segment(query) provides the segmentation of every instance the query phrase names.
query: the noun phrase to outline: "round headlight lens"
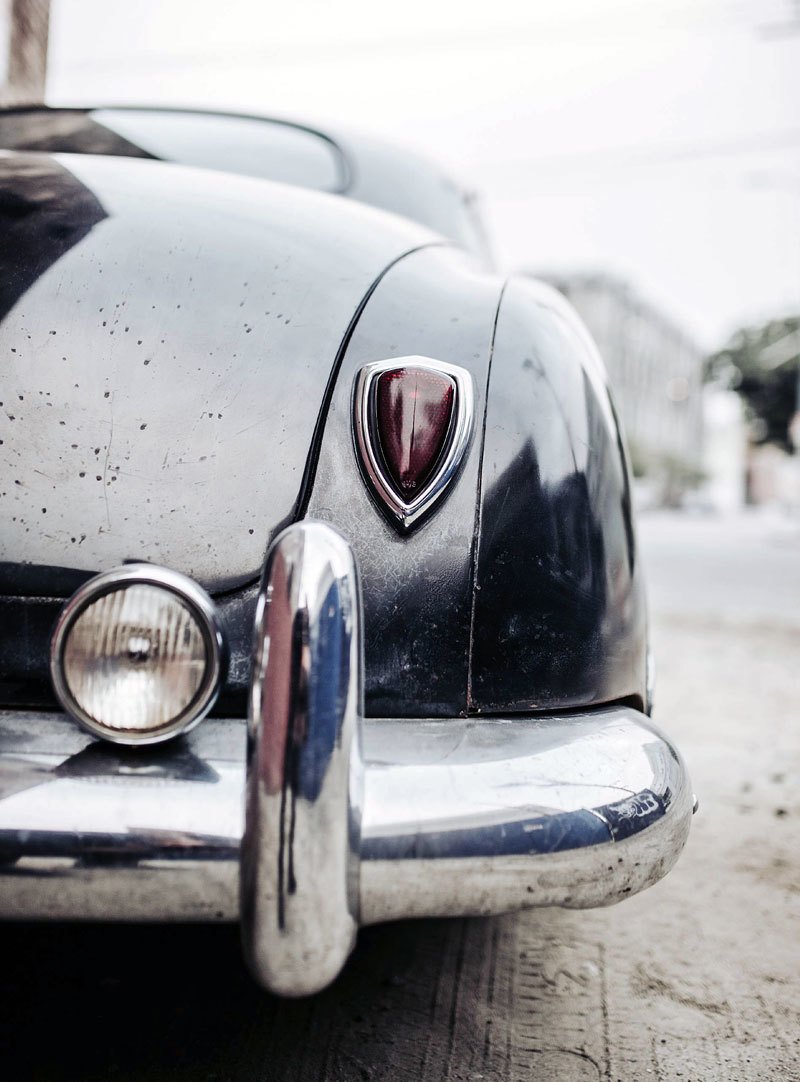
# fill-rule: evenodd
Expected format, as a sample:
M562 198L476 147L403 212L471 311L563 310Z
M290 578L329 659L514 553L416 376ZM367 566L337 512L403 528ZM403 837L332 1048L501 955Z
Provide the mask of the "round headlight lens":
M55 689L66 709L91 732L121 743L153 743L186 730L202 718L214 702L221 679L222 640L211 601L199 587L185 576L144 565L132 565L97 577L85 585L67 605L55 631L52 662Z

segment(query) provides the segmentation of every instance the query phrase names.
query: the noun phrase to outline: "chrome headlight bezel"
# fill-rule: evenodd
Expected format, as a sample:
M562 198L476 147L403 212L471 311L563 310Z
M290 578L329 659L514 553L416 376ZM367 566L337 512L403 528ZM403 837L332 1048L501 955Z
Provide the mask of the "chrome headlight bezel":
M130 563L99 574L87 581L66 603L55 626L51 641L50 668L54 691L63 709L89 733L112 743L133 746L157 744L193 729L212 709L224 680L227 663L227 648L222 626L216 607L206 591L190 578L182 573L145 563ZM206 648L206 668L200 686L187 706L171 720L156 729L137 731L130 729L123 730L104 725L85 711L70 689L65 673L64 652L70 633L76 622L89 606L107 594L138 585L154 586L172 594L189 610L201 633Z

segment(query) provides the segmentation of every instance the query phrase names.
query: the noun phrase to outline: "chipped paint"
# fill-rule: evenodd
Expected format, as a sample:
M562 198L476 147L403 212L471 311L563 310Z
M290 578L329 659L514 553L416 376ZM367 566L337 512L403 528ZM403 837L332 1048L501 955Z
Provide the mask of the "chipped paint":
M4 360L0 415L0 470L21 483L0 485L0 560L97 570L131 559L152 560L185 572L212 589L226 589L258 576L268 535L295 505L328 374L353 313L370 285L390 260L429 237L423 230L347 202L251 180L131 160L9 155L3 160L0 181L7 197L28 195L29 212L15 220L11 244L0 258L8 311L0 331L0 353ZM57 246L52 236L56 219L60 230ZM40 523L46 505L47 530Z

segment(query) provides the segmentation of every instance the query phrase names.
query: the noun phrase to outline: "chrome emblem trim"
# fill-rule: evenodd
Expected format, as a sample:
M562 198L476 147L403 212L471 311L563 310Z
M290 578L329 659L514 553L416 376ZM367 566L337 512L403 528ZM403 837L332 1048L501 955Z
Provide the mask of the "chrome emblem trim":
M445 493L458 471L470 442L474 425L474 398L472 377L469 372L458 366L423 356L406 356L365 364L356 375L354 391L354 431L361 467L372 490L394 524L404 531L416 526ZM376 425L374 391L378 377L389 370L419 368L449 376L455 383L455 398L449 432L436 469L423 488L411 501L404 501L388 477L382 460Z

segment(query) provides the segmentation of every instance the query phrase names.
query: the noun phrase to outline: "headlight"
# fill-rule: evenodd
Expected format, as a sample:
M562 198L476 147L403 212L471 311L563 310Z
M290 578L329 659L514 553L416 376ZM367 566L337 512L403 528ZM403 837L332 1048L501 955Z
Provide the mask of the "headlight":
M144 744L160 742L197 724L214 704L224 673L224 641L212 600L195 582L183 575L146 564L130 564L91 578L67 603L56 626L52 640L51 671L55 691L64 709L89 731L117 743Z

